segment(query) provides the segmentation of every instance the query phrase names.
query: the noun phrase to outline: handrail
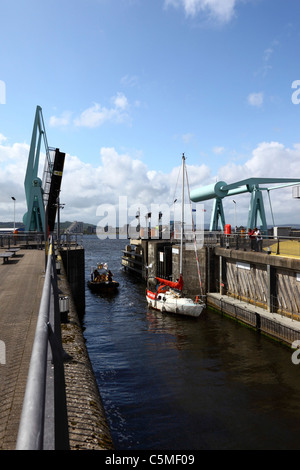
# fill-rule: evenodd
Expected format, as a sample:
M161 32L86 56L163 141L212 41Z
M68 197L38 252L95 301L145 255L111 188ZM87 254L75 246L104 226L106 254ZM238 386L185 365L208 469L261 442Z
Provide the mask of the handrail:
M78 246L79 248L83 246L83 233L79 232L73 232L75 233L69 232L65 232L60 235L60 238L59 243L62 248L66 248L68 249L75 248L75 250Z
M53 243L51 239L48 250L46 271L38 317L30 364L17 440L16 450L41 450L45 448L44 438L46 433L45 428L47 426L45 413L46 403L46 391L49 387L47 384L48 352L48 344L50 343L52 350L52 361L54 365L54 369L61 370L61 365L63 360L63 352L61 344L57 345L58 341L53 341L53 330L50 322L55 323L55 317L53 321L51 310L57 303L58 298L53 298L57 293L57 286L53 286L53 279L56 279L54 252ZM49 438L54 443L49 445L54 448L58 446L65 448L68 447L68 436L63 437L64 443L57 443L56 436ZM52 414L55 415L56 404L53 401L50 405ZM55 389L59 388L61 394L61 380L58 388L53 382L51 387ZM56 427L55 423L49 427L53 427L55 432ZM57 376L54 372L54 380L57 380ZM56 396L54 391L54 401ZM64 411L66 417L66 408Z
M219 240L220 247L237 250L262 252L266 254L281 255L295 257L300 257L300 238L295 236L271 235L263 235L258 245L256 240L250 239L247 233L243 234L235 233L227 235L222 233Z
M25 248L32 244L36 246L37 248L42 249L44 244L44 233L28 232L22 232L16 233L9 232L5 233L6 232L0 232L0 248L3 248L17 245Z

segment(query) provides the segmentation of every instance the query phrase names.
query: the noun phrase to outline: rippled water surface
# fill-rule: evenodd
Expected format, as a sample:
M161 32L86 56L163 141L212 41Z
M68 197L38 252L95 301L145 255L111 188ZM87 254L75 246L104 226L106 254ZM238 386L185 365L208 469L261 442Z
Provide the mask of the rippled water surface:
M121 263L122 249L128 244L126 240L100 240L95 236L84 236L86 280L90 277L90 267L100 262L107 262L120 286L118 294L112 297L99 297L86 289L86 309L84 324L88 350L107 415L116 449L186 450L217 449L300 449L298 433L300 428L300 367L291 362L291 350L211 310L204 311L200 318L195 319L163 314L148 310L145 299L145 285L124 272Z

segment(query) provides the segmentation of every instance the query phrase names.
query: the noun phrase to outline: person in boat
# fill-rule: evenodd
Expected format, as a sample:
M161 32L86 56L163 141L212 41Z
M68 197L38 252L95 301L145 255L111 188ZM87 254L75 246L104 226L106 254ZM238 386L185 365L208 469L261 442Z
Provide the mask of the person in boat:
M112 282L112 279L113 275L109 269L107 276L107 278L108 282Z
M98 270L96 268L94 271L94 282L100 282L100 274Z

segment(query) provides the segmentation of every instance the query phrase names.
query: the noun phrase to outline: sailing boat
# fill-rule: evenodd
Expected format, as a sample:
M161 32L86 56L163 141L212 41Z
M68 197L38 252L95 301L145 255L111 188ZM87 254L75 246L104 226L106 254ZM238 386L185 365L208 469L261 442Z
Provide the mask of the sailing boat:
M185 157L183 153L182 160L182 199L181 222L181 233L180 242L181 246L180 253L180 278L175 282L156 277L156 279L159 283L158 287L155 292L154 292L147 288L146 299L149 307L158 310L162 312L171 313L195 317L199 317L205 307L205 303L201 300L195 301L184 296L182 291L183 289L182 265L183 253L183 236L184 214L184 194L185 172ZM199 273L199 266L198 268L198 275Z

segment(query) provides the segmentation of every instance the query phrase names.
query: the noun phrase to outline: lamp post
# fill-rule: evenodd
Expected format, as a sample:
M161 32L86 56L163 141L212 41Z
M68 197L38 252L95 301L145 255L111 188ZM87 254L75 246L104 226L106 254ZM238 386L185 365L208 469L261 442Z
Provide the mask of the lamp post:
M237 227L236 212L236 202L237 201L233 200L235 211L235 231Z
M15 197L11 197L12 201L13 199L14 205L14 232L15 230L15 203L16 201Z
M65 204L62 204L61 205L59 195L57 198L57 205L56 203L57 209L57 246L60 247L60 209L63 209Z
M140 210L139 208L136 214L136 218L138 222L136 229L137 232L139 232L139 238L138 236L139 240L141 238L141 234L140 219Z

